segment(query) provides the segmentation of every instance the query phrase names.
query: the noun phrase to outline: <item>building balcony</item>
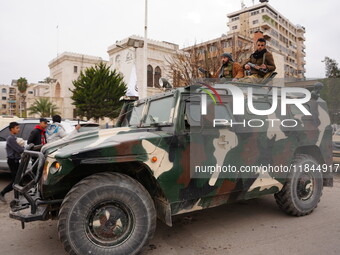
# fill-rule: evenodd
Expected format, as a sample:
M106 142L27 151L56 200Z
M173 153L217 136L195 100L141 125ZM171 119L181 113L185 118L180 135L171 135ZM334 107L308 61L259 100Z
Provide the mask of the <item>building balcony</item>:
M271 28L268 23L263 23L261 26L262 29L265 30L265 31L270 29Z
M305 27L301 26L302 25L297 25L297 32L301 32L304 33L305 31Z
M271 29L268 29L263 31L263 36L264 36L266 40L269 39L271 39L272 38Z
M297 39L300 41L305 41L305 38L303 33L299 32L297 34Z

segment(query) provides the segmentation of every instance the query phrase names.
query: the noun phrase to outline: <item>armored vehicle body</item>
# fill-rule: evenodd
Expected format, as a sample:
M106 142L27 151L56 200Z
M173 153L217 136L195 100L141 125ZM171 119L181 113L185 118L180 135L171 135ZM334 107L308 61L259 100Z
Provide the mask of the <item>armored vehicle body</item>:
M168 225L173 225L171 216L274 193L278 206L290 215L301 216L311 213L317 206L324 186L332 186L331 166L332 162L332 132L326 104L318 95L319 87L306 96L299 90L237 84L218 84L213 86L199 83L188 87L175 89L142 100L124 103L116 128L82 133L44 146L40 152L25 150L14 186L15 198L11 203L11 217L19 220L23 223L37 220L58 219L59 237L66 251L71 254L137 254L153 236L157 217ZM30 168L28 164L33 157L36 161Z

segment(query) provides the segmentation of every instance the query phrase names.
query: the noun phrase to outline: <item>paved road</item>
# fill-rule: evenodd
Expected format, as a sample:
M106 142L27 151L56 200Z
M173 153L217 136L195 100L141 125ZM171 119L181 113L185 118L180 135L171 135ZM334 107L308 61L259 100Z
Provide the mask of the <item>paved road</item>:
M336 255L340 254L340 174L336 174L334 188L325 188L318 208L309 216L297 218L286 215L279 210L272 196L265 197L227 206L223 206L207 210L174 217L174 226L170 228L159 222L154 238L143 255L167 254L172 255L192 255L259 254L302 254L317 255L321 254ZM55 221L27 223L25 230L21 230L20 223L8 218L8 207L0 203L0 254L13 255L62 255L66 254L59 242ZM0 174L0 189L4 186L8 179L6 175Z

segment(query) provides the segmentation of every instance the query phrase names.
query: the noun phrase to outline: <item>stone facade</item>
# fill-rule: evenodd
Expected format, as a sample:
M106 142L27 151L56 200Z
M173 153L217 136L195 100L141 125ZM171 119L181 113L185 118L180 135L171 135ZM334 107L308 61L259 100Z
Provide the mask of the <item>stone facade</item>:
M142 86L143 78L143 44L144 38L134 35L117 42L109 47L108 46L109 61L111 68L117 70L124 75L124 81L128 84L129 82L132 66L136 64L137 82L139 92ZM148 39L147 68L147 96L161 92L159 88L159 78L162 77L167 78L171 83L172 79L168 65L168 63L179 49L178 45L172 43ZM133 45L129 45L131 41L138 42Z
M64 52L56 58L49 62L50 74L50 78L56 80L51 85L52 92L50 96L52 100L59 108L58 110L63 118L72 119L76 117L74 113L75 108L72 104L72 98L71 100L72 92L69 90L74 88L72 81L77 79L82 71L86 68L93 66L101 62L108 63L101 58L87 55L74 53Z

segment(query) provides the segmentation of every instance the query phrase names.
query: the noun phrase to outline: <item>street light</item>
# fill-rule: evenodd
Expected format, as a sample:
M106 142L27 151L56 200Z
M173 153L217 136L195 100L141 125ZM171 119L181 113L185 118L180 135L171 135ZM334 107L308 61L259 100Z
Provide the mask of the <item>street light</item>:
M133 47L134 49L134 65L136 66L137 53L137 48L141 48L145 47L145 45L144 40L140 40L140 39L129 37L127 42L126 44L128 47L121 46L123 45L116 44L116 47L123 49L126 49L131 50L129 47ZM147 81L145 77L146 73L146 70L144 74L144 70L145 70L144 66L145 64L143 59L143 72L142 79L139 79L138 86L138 90L139 98L143 98L147 97L146 82Z

